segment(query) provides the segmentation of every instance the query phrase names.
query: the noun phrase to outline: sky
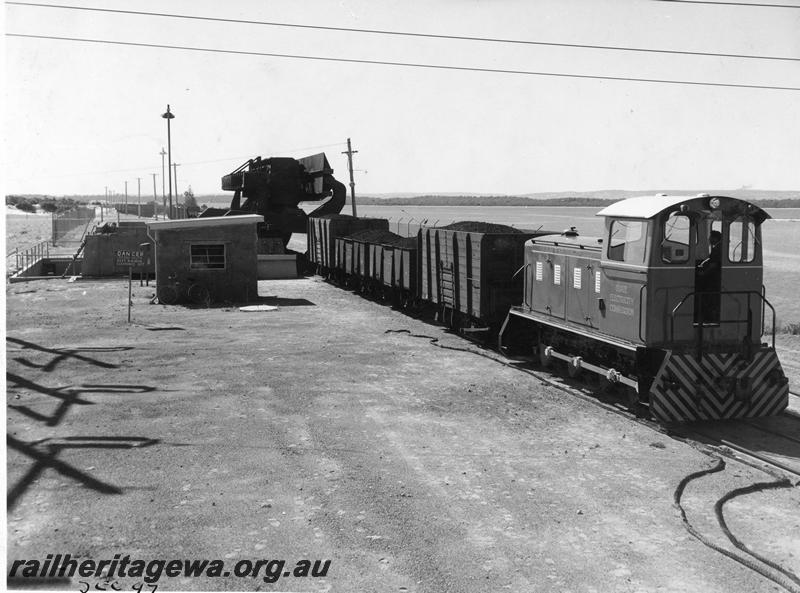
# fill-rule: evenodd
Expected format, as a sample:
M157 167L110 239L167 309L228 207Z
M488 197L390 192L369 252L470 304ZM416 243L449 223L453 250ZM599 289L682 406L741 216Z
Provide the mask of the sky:
M356 193L462 193L505 194L612 189L800 189L800 0L769 2L798 8L648 0L268 0L170 0L61 0L63 6L176 14L176 18L7 3L4 7L4 193L99 195L109 192L149 195L162 190L162 148L167 148L166 106L171 108L171 150L180 194L190 185L196 195L222 193L219 179L253 156L301 157L325 151L339 181L348 182L346 140L353 140ZM229 21L235 20L535 42L531 44L328 30ZM18 34L327 58L322 60L22 37ZM511 71L518 73L356 63L336 60L357 60ZM648 82L614 78L793 88L788 90ZM766 56L762 59L669 53L663 51ZM563 45L618 47L624 51Z

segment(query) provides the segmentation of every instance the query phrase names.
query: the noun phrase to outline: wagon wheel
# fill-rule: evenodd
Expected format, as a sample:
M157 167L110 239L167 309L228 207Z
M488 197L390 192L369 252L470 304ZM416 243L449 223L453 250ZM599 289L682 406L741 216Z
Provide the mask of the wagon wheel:
M202 305L208 307L211 303L211 296L209 291L206 287L199 284L194 284L189 288L188 295L191 302L198 305Z
M163 286L157 286L157 293L158 301L160 304L171 305L177 303L178 299L178 292L175 286L169 285L165 285Z

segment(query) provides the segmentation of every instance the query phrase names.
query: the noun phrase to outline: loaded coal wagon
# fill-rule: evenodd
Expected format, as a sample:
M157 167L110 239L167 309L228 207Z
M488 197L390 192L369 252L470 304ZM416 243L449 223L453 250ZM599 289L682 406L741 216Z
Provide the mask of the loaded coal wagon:
M327 277L334 270L336 259L336 238L350 235L356 232L370 229L388 231L389 225L388 220L375 218L357 218L352 216L339 214L329 214L318 217L312 217L308 218L307 237L307 253L308 263L316 273Z
M440 320L455 329L487 329L494 333L501 325L510 307L521 302L523 287L524 245L526 241L549 231L522 231L508 226L479 222L464 221L441 227L422 227L419 235L420 263L420 295L422 300L434 304L439 310Z

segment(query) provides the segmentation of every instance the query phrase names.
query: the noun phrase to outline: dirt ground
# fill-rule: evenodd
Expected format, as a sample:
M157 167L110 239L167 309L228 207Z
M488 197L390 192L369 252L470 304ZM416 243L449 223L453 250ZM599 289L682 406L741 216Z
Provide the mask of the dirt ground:
M127 280L71 281L56 279L7 286L8 563L66 553L82 559L222 560L229 576L161 576L157 587L169 590L396 591L401 592L568 591L775 592L776 584L690 536L672 502L676 486L690 473L713 466L715 460L681 442L571 396L537 377L501 364L475 346L432 326L314 279L259 282L260 302L277 308L251 314L232 308L195 309L148 304L155 289L133 285L132 324L126 323ZM800 492L796 486L740 497L726 507L729 525L747 544L796 573L800 572ZM737 553L722 535L713 513L714 503L730 490L773 479L749 467L729 464L724 471L691 481L682 499L689 520L714 543ZM273 584L259 576L237 577L231 571L236 562L286 560L286 569ZM295 576L290 571L301 559L331 561L323 577ZM54 578L43 583L52 588L77 590L82 580L93 586L101 577ZM126 591L142 578L118 578ZM17 578L8 582L15 588L27 583Z

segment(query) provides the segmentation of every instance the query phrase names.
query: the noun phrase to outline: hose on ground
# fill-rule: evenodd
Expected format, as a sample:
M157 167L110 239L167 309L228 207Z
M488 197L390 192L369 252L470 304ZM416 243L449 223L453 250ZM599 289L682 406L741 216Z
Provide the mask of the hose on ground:
M743 565L782 587L791 593L800 593L800 589L793 584L793 574L772 562L764 563L782 574L776 575L757 563L754 558L761 562L765 561L758 556L753 555L743 547L742 548L749 556L743 556L730 551L711 541L697 530L689 521L681 502L682 497L686 487L691 481L704 476L723 471L726 466L725 461L720 458L712 456L716 461L714 466L689 474L680 481L674 493L674 503L680 513L682 522L686 530L699 541L711 549ZM721 513L722 506L741 491L754 492L767 487L763 484L755 484L746 488L735 490L725 495L716 505L717 517L722 527L725 521ZM770 483L776 485L768 487L784 487L786 483L782 482ZM729 538L733 537L727 527L723 528Z

